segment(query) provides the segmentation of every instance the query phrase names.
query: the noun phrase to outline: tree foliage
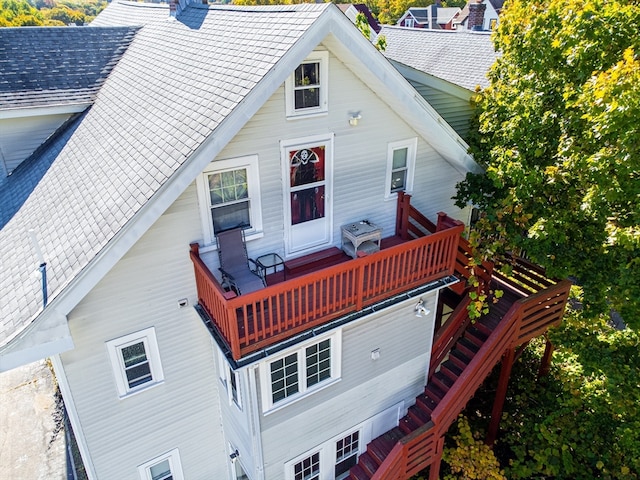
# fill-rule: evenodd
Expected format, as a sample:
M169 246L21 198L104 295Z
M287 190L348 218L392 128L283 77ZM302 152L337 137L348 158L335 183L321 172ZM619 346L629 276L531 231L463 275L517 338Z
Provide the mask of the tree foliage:
M0 27L17 26L47 26L82 25L91 21L107 4L106 0L0 0Z
M502 54L490 72L491 85L479 96L478 133L470 139L471 151L477 160L486 167L486 175L469 175L459 186L456 200L460 206L470 201L486 213L478 225L479 231L473 239L489 257L503 250L523 250L535 261L546 267L551 276L563 277L572 276L584 287L586 312L602 312L612 307L620 311L628 324L640 326L640 134L637 119L640 115L640 6L636 1L574 0L514 0L503 10L494 45Z
M561 326L548 334L555 347L551 369L548 375L538 378L537 373L544 350L544 342L537 340L532 342L515 364L512 371L495 451L505 475L509 480L530 479L571 480L578 479L637 480L640 476L640 346L640 333L631 329L617 330L610 326L608 316L585 318L581 309L569 309ZM498 367L471 400L464 413L469 420L475 439L484 431L488 423L500 369ZM581 300L580 288L574 287L574 305ZM455 463L465 465L464 461L453 458ZM449 432L448 439L456 432Z
M618 479L636 479L640 477L640 355L638 347L640 338L634 330L615 330L608 325L606 318L586 321L580 312L572 311L566 317L562 327L550 336L558 347L550 375L537 383L532 374L542 349L525 359L522 365L514 371L510 385L512 396L507 403L502 425L505 433L502 440L511 452L509 465L504 468L509 479L544 478L566 479L587 478Z

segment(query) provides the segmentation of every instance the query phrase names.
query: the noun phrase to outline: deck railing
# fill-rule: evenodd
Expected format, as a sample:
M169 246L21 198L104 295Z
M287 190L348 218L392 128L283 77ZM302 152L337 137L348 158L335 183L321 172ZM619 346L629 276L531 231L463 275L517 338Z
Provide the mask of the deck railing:
M199 303L206 311L217 330L227 343L232 353L233 358L237 360L246 355L352 312L357 312L370 305L421 285L453 274L455 258L463 225L445 230L330 267L247 294L234 297L225 292L199 256L197 243L191 246L191 258L194 264Z

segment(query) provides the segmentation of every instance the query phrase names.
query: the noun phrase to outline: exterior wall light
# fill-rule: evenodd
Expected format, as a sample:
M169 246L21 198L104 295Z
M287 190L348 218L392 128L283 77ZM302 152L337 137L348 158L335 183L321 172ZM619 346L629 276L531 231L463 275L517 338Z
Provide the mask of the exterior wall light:
M358 125L358 121L361 119L361 115L360 112L353 112L349 113L349 125L353 126L357 126Z
M420 317L420 318L428 316L430 314L430 310L426 307L422 298L420 298L414 309L416 317Z

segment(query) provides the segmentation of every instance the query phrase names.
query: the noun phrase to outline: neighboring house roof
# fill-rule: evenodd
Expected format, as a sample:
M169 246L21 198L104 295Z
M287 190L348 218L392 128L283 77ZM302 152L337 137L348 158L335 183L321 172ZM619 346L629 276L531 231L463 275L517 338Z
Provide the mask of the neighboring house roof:
M381 26L372 14L368 7L364 4L337 4L337 5L343 13L346 13L348 9L352 7L360 13L364 14L369 24L376 34L380 32Z
M137 29L132 27L88 28L53 27L0 28L0 110L20 108L83 103L91 103L110 72L130 43Z
M175 18L169 18L169 5L140 8L136 2L113 2L97 17L97 24L134 17L142 11L149 12L151 20L136 17L136 22L145 24L107 79L93 105L32 193L0 232L0 298L0 371L19 360L5 360L11 355L21 355L20 362L30 357L22 351L58 353L70 347L66 316L191 183L281 85L314 48L322 42L347 63L359 66L354 71L448 161L460 171L481 170L466 152L466 145L427 103L416 103L416 92L335 6L329 3L250 7L246 6L191 5ZM33 275L39 264L37 249L29 240L29 229L36 231L47 266L49 303L43 311L40 279ZM158 9L164 9L167 18L159 20ZM53 334L62 336L59 345Z
M439 25L445 25L451 21L460 11L460 7L437 7L433 5L425 8L415 7L410 7L399 20L398 23L399 26L407 16L411 16L420 25L428 25L430 16L428 12L432 11L431 20L433 25L429 28L438 28ZM433 10L435 10L435 14L434 16Z
M445 80L472 91L478 86L484 88L490 85L486 75L498 56L495 50L489 33L479 32L435 30L421 29L410 29L384 25L380 33L386 37L387 44L386 49L383 53L390 59Z
M81 121L82 115L69 121L53 135L25 161L8 176L0 175L0 229L2 229L18 210L29 196L54 161Z

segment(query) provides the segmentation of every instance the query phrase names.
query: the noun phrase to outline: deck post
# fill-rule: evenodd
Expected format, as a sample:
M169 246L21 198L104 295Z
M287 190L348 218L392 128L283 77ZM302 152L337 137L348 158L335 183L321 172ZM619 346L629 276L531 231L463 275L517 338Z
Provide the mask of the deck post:
M549 374L554 347L553 343L549 339L547 332L546 331L544 335L546 343L545 350L541 362L538 373L538 379Z
M493 446L496 440L507 391L509 381L511 372L515 357L515 349L511 347L505 352L502 358L502 364L498 386L491 415L491 420L488 429L487 436L485 442L488 446Z
M402 191L398 192L397 202L396 225L396 235L405 240L409 240L408 230L408 226L410 210L410 203L411 195L406 194Z
M444 445L445 438L443 434L437 442L436 449L433 461L429 469L429 480L439 480L439 476L442 457Z

